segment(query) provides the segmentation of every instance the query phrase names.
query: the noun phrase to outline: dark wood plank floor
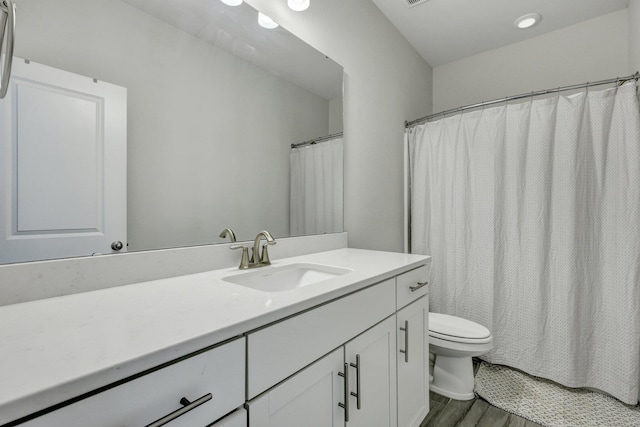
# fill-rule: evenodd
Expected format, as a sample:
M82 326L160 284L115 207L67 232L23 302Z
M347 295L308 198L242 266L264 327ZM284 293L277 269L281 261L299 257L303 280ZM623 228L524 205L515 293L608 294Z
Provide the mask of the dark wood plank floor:
M420 425L420 427L534 427L542 427L541 425L505 411L491 405L483 399L479 398L467 401L461 401L455 400L430 392L430 412ZM478 371L480 364L480 360L474 358L474 375Z
M431 392L430 395L430 410L428 415L419 427L535 427L541 427L540 425L513 414L511 414L491 405L483 399L477 398L473 400L463 401L453 400Z

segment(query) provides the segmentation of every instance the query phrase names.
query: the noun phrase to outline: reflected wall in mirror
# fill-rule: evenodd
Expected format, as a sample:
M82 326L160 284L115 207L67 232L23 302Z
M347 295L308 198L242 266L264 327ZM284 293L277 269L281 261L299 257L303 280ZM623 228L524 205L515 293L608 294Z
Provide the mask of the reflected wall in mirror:
M127 240L130 251L219 243L226 240L217 236L225 227L233 228L239 240L251 240L260 229L267 229L276 237L289 237L290 144L342 131L342 68L280 27L270 30L258 26L257 11L245 4L232 8L217 0L55 0L16 0L18 19L15 56L123 87L127 90ZM110 247L93 252L110 253Z

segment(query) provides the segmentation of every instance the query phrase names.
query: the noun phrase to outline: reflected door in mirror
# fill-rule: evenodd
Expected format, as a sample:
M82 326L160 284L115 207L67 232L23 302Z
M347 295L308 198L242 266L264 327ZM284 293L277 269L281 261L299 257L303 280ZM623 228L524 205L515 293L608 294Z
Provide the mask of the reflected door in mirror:
M0 102L0 149L3 173L0 188L3 209L0 210L0 263L16 262L86 255L93 253L111 253L113 242L126 242L126 89L79 75L15 58L13 75L7 97ZM127 248L123 243L120 250Z

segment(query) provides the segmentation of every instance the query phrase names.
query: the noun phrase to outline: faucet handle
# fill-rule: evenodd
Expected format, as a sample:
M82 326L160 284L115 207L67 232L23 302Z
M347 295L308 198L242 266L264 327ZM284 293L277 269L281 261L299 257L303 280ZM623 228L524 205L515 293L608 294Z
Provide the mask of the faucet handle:
M270 261L267 248L270 245L274 245L277 243L275 240L270 242L268 241L262 245L262 249L260 263L266 265L271 265Z
M249 267L249 263L248 248L247 246L239 245L234 245L229 247L231 250L242 249L242 253L241 260L239 267L239 269L248 269Z

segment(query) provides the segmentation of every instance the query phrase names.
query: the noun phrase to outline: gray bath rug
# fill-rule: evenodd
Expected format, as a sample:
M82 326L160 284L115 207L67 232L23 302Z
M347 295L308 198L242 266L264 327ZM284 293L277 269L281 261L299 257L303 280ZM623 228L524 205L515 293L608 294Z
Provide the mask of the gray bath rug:
M587 390L566 388L545 379L535 378L513 369L482 362L475 377L475 393L495 406L542 425L552 427L640 427L640 406L628 406L611 397Z

